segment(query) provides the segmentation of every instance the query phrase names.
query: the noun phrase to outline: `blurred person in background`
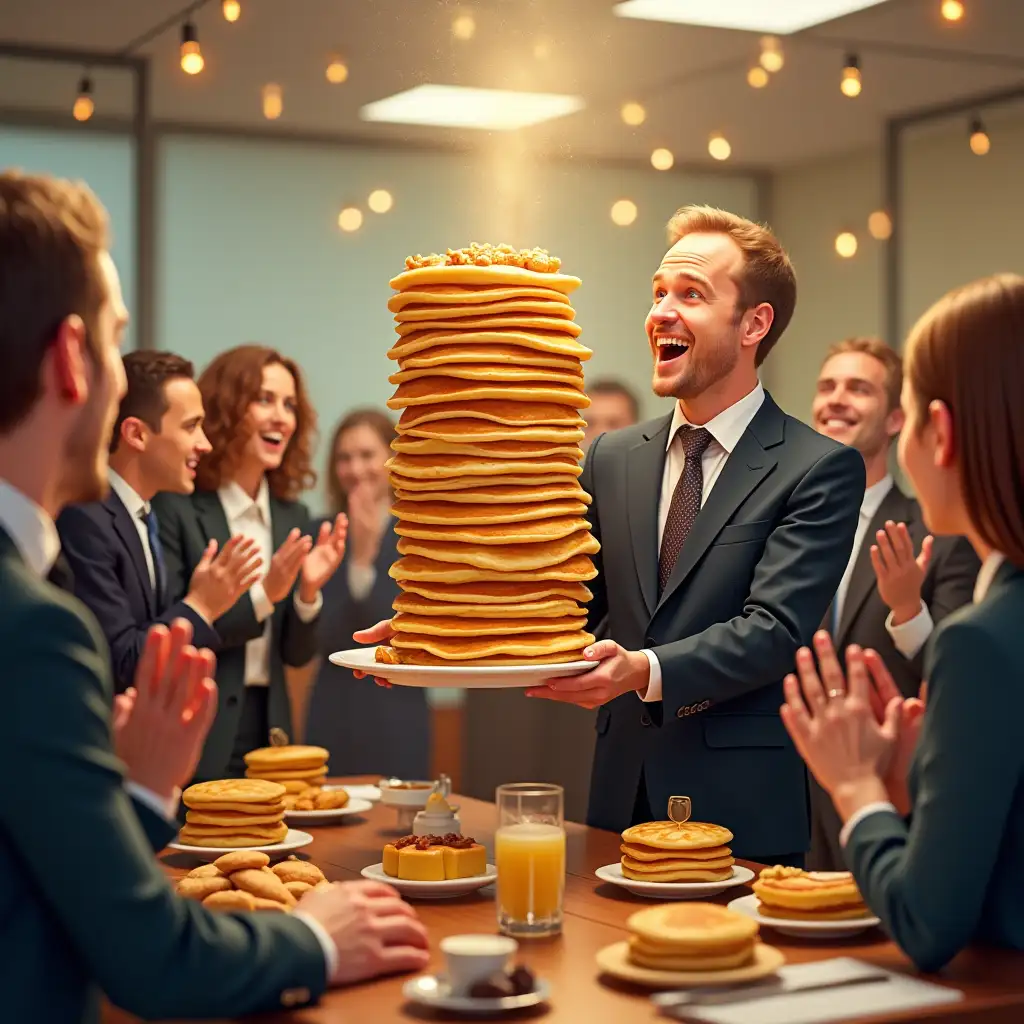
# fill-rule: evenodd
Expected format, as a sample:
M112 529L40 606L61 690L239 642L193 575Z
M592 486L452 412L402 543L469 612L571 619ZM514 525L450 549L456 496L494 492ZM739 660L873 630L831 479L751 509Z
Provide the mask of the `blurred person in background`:
M595 381L587 386L587 393L591 400L590 406L581 412L586 421L585 435L580 445L585 453L594 439L603 433L624 428L638 422L640 413L639 400L635 392L623 383L613 378L603 378Z

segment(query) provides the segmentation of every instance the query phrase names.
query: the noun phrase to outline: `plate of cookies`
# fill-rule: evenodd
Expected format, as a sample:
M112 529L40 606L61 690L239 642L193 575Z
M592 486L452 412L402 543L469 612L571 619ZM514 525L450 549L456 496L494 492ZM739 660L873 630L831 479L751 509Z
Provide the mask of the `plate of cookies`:
M176 890L180 896L201 902L210 909L233 910L266 910L291 912L305 893L332 885L318 866L293 857L270 866L270 858L266 853L254 850L236 850L219 856L213 861L194 869L176 882Z
M601 880L624 888L636 895L664 900L694 899L715 895L737 885L745 884L754 878L754 872L735 863L729 844L733 838L732 832L721 826L703 822L670 820L641 823L621 833L620 862L599 867L594 874Z
M786 962L782 951L759 941L759 925L747 916L716 904L696 902L651 907L632 914L626 923L630 938L599 950L596 959L602 972L618 979L657 989L730 985L751 981L771 974Z
M880 924L880 919L872 913L864 902L851 872L809 872L798 868L777 865L763 869L752 887L755 893L730 901L729 908L748 916L760 925L769 927L785 935L807 938L835 939L849 937Z

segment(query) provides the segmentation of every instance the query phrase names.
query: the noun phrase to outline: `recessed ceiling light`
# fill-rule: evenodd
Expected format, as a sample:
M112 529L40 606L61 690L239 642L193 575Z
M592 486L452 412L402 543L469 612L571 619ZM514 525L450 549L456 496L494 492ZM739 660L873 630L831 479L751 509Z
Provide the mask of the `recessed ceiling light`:
M472 88L444 85L425 84L366 105L359 111L362 119L368 121L493 130L511 130L536 124L583 110L584 102L581 97L569 95Z
M617 16L646 20L780 34L793 33L882 3L886 0L790 0L770 2L763 0L717 0L713 4L703 0L625 0L614 6L613 11Z

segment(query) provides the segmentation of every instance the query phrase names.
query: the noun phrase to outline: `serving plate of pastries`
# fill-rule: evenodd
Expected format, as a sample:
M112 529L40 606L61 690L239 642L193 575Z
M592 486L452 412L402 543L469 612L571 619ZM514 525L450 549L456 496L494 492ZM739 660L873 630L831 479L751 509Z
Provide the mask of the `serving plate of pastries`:
M680 822L670 820L641 823L621 833L621 861L598 868L594 874L603 881L622 887L639 896L667 900L698 899L715 895L731 887L747 883L754 878L754 872L735 863L729 843L734 833L719 825L688 820Z
M759 924L790 936L831 940L848 937L879 925L880 921L865 904L851 872L811 872L793 867L775 865L762 870L757 880L752 884L753 894L729 902L730 909L748 916Z
M365 878L386 883L407 898L449 898L467 895L493 883L497 877L496 866L487 862L485 848L471 837L451 833L444 835L408 835L384 845L382 862L364 868L360 874Z

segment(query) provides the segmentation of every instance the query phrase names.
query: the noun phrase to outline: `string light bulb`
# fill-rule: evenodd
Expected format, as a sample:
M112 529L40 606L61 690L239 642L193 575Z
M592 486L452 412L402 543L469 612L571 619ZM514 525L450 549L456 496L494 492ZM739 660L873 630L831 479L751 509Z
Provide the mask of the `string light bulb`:
M728 160L732 152L731 145L725 137L720 133L715 133L710 136L708 144L708 151L712 158L721 161Z
M372 211L381 215L390 211L393 205L393 199L392 195L389 191L382 189L377 189L370 193L368 200L368 207Z
M989 136L980 117L972 119L970 126L969 146L974 154L980 156L986 155L990 151L991 145L991 141Z
M455 17L452 23L452 32L455 38L461 41L468 41L472 39L475 34L476 28L476 23L472 14L464 13Z
M225 20L230 23L238 22L241 14L241 3L237 0L223 0L222 5L222 13Z
M765 36L761 38L761 51L759 59L759 63L764 70L771 73L775 73L781 70L784 65L784 56L778 39L773 36Z
M190 75L197 75L202 71L205 65L205 61L200 49L195 24L187 20L182 27L180 53L180 63L183 71Z
M656 148L651 155L651 164L656 170L665 171L671 169L674 164L674 156L671 151L666 148Z
M942 0L940 9L942 17L947 21L954 22L961 20L964 16L965 10L964 4L959 0Z
M874 239L882 241L889 239L891 237L893 227L891 218L888 212L884 210L876 210L869 215L868 222L868 228L869 232Z
M843 68L840 85L841 92L847 97L852 98L859 96L862 90L862 78L857 55L849 54L846 58Z
M268 83L262 87L262 109L264 117L269 120L277 120L283 112L283 98L281 86L275 83Z
M93 88L91 80L88 75L84 75L80 81L75 101L73 105L73 116L77 121L82 122L89 120L94 112L94 102L92 96Z
M345 207L340 212L338 218L338 225L341 230L347 232L353 232L358 230L362 226L363 220L363 215L360 209L356 207Z
M639 103L630 101L622 105L620 112L620 116L625 124L635 127L641 125L646 119L646 109Z
M637 214L637 208L634 202L628 199L620 199L612 205L610 213L613 223L623 227L631 225L636 220Z
M345 82L349 75L349 70L347 64L338 56L334 56L330 60L326 68L325 74L328 81L333 84L340 84Z
M851 258L856 254L858 247L858 240L854 233L847 231L843 231L836 236L835 243L835 252L842 258L847 259Z
M752 88L759 89L764 88L769 82L769 72L759 64L753 66L748 70L747 77L747 82Z

